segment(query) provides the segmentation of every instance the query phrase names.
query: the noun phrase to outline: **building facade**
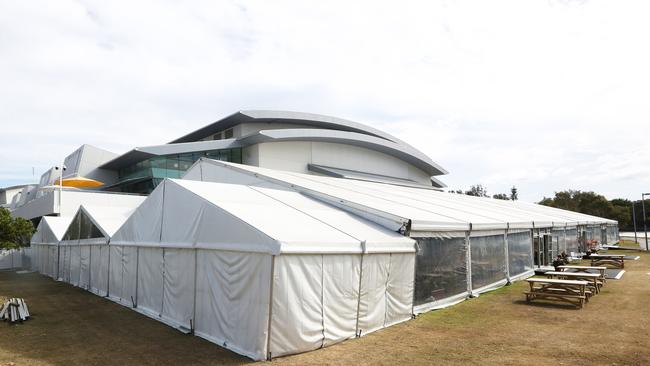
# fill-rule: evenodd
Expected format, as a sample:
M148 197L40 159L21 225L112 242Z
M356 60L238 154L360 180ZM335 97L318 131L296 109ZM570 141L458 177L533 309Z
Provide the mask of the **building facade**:
M64 159L63 177L84 177L101 181L104 185L92 192L140 194L148 195L164 178L180 178L200 157L266 168L311 174L440 189L446 186L437 178L448 172L423 153L392 135L366 125L334 117L298 112L252 110L240 111L162 145L138 147L120 155L89 145L83 145ZM60 162L42 174L39 185L32 187L32 192L13 206L16 215L32 219L47 215L57 215L55 209L64 210L58 203L65 204L65 200L53 197L59 193L51 187L61 175ZM41 199L48 204L31 203ZM75 193L65 192L61 195L71 195Z

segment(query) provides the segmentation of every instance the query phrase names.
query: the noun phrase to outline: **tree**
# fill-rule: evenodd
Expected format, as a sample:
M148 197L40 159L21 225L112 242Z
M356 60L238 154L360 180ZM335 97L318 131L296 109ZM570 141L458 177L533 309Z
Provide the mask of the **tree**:
M514 185L511 189L510 198L513 202L514 201L518 200L518 191L516 187Z
M0 208L0 248L12 249L28 245L31 237L35 231L35 229L31 221L19 217L17 218L12 218L8 210L4 208Z
M568 190L566 191L556 192L553 198L545 198L538 203L544 205L569 210L582 213L606 218L618 221L620 228L628 228L632 226L631 215L631 210L632 202L624 199L615 199L609 202L604 196L591 192L583 192L576 190Z
M492 196L494 199L509 200L509 196L503 193L499 193Z
M481 197L489 197L487 190L480 184L476 184L478 185L471 185L470 190L465 192L466 195Z

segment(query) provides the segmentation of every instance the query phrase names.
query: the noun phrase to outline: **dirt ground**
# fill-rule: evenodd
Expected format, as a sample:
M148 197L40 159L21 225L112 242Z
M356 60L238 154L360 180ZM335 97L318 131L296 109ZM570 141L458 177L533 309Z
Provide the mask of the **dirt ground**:
M349 364L360 365L380 364L503 365L650 365L650 254L641 253L641 260L627 262L623 280L609 280L601 293L592 298L583 310L543 302L526 304L522 293L527 285L520 282L449 308L424 314L414 320L327 348L302 354L275 359L270 364L283 365ZM0 324L0 365L231 365L252 363L247 359L199 338L186 335L128 309L82 290L33 273L21 274L0 271L0 297L24 297L28 302L34 319L18 325Z

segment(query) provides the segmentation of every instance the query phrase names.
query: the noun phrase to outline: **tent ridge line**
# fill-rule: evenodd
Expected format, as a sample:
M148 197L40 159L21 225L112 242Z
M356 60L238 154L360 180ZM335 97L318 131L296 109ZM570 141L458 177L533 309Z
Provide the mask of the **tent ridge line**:
M360 243L364 241L358 238L353 235L346 232L325 221L314 216L279 199L265 193L251 186L245 186L252 190L270 198L284 205L305 215L334 229L335 230L340 232L360 242Z
M240 217L234 214L202 196L197 193L193 190L180 184L174 179L167 178L166 180L168 180L173 183L177 186L182 188L193 195L206 202L215 208L233 218L243 223L249 227L254 231L259 233L263 235L280 246L281 241L271 236L267 233L259 229L247 221ZM276 252L280 252L280 248L277 248ZM162 231L162 224L161 229Z

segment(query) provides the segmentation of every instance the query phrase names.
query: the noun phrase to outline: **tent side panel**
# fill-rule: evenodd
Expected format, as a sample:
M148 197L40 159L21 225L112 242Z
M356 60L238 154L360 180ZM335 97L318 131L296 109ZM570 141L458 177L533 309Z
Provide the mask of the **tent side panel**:
M313 350L322 346L324 341L322 295L323 255L281 255L276 257L275 270L273 281L273 297L270 342L270 352L273 357Z
M101 272L103 258L102 257L102 249L107 246L97 245L91 245L90 248L91 263L90 264L90 280L89 287L90 291L96 294L100 295L104 295L106 293L101 289L105 289L106 285L101 286L102 282L101 280L103 276Z
M190 319L193 321L194 293L194 250L190 249L170 249L165 249L163 258L164 262L163 301L162 317L171 323L181 327L191 329Z
M132 246L123 246L123 258L122 265L123 263L122 296L121 300L124 305L129 306L133 306L136 298L136 282L137 274L136 276L137 264L137 248Z
M414 253L393 253L390 257L390 263L388 279L386 290L386 315L385 326L388 326L411 319L413 310L413 301L414 281L413 277L415 262L415 257Z
M85 289L89 289L90 263L90 245L79 245L80 253L80 273L79 286Z
M60 245L59 246L58 269L57 279L62 280L64 279L65 267L65 247Z
M110 245L110 253L109 290L109 297L114 300L118 300L119 301L122 297L122 278L123 274L122 255L123 247Z
M386 284L388 281L390 262L390 254L372 254L363 256L363 267L361 283L361 296L359 300L359 333L364 334L372 332L382 328L385 323L386 306L387 302L386 295Z
M324 326L325 346L333 344L355 336L356 332L357 309L359 292L359 281L361 262L361 255L323 255L323 309L324 317L323 322Z
M49 246L49 257L50 263L48 274L51 278L56 278L57 275L56 270L57 272L58 254L58 245L53 245Z
M472 289L480 289L506 279L505 248L505 239L503 233L497 235L481 236L470 236L471 256L471 267Z
M163 248L148 248L142 247L139 249L138 282L138 297L137 301L138 307L152 315L158 316L162 313L163 273ZM186 268L188 272L192 268Z
M197 250L197 277L196 334L215 343L256 360L265 359L267 338L271 267L272 259L270 255L262 254L206 250Z
M457 235L450 237L435 237L417 238L418 250L416 254L414 294L414 306L424 310L447 306L467 295L467 246L463 232L463 236Z
M532 238L530 230L517 232L508 232L508 249L510 277L513 277L531 270L533 269L533 259L531 255L532 242Z
M80 245L72 245L69 247L70 251L70 260L69 258L70 266L70 272L69 283L73 285L78 286L79 285L80 271L80 263L81 259L80 250Z

